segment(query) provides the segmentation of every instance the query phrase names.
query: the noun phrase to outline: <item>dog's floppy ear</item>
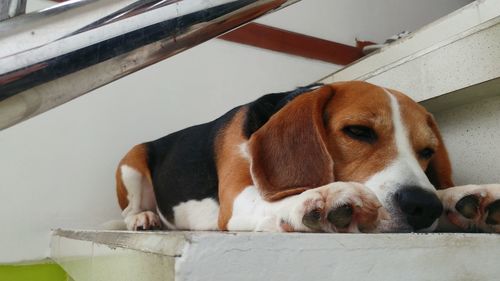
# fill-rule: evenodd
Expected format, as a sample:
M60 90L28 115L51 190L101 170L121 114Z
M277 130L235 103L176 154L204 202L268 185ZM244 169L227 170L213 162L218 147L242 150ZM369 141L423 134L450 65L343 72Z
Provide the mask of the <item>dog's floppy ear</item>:
M448 154L441 135L438 128L433 116L429 114L428 117L428 123L431 128L438 139L438 147L425 172L428 178L433 185L438 189L443 189L454 186L452 179L452 170L451 165Z
M331 86L324 86L311 92L302 94L291 101L275 114L258 130L251 136L248 147L251 159L251 169L253 180L260 190L261 194L268 200L277 200L292 194L296 194L313 187L317 187L333 181L333 161L329 153L325 142L326 134L323 116L325 107L334 93Z

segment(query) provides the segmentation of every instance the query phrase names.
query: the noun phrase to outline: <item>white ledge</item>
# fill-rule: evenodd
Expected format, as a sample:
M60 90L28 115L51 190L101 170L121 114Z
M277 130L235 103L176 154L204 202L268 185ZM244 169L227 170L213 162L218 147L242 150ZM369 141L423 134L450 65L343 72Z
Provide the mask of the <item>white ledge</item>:
M500 269L496 260L500 244L500 235L482 234L315 234L293 233L238 233L216 232L141 232L56 230L52 236L51 257L62 266L75 281L120 280L236 280L240 281L251 280L441 280L492 280L500 276Z

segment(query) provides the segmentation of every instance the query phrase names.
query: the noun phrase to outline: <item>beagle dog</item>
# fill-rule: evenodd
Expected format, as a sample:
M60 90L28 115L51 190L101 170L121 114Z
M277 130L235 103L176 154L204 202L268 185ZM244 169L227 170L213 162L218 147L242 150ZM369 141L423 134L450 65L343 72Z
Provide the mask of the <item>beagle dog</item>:
M421 106L400 92L358 81L301 87L295 91L266 95L250 103L233 109L214 121L191 127L133 147L120 162L116 174L118 202L123 211L124 220L129 230L145 230L158 228L188 230L337 232L401 232L445 230L500 232L500 185L452 187L451 168L446 149L433 117Z

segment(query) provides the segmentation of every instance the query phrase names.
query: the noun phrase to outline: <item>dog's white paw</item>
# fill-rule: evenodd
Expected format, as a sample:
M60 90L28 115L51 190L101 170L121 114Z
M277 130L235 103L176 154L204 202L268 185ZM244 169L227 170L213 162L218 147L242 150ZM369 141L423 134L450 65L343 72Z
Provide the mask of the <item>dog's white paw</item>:
M440 221L438 231L456 231L479 232L489 232L500 233L500 184L490 184L486 185L470 185L454 187L438 191L438 195L443 203L444 211Z
M293 206L288 215L281 215L280 224L282 231L326 232L371 232L375 231L382 216L383 209L375 194L361 184L348 182L336 182L317 188L308 190L298 195L294 199Z
M159 216L155 213L151 211L146 211L133 215L128 215L124 220L127 226L127 230L150 230L161 229L161 222Z

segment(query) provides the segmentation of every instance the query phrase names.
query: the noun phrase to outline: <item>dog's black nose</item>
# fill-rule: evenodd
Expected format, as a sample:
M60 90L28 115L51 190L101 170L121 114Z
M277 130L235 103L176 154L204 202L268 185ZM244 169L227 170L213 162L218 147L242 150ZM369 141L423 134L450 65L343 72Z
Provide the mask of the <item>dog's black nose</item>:
M406 187L397 192L395 196L396 201L402 211L405 215L410 226L412 226L415 231L426 228L431 226L434 222L441 214L443 210L442 204L438 198L434 193L425 190L421 188L412 186L413 187Z

